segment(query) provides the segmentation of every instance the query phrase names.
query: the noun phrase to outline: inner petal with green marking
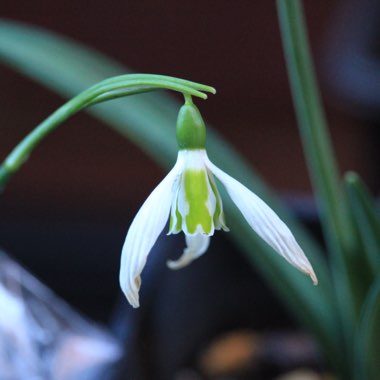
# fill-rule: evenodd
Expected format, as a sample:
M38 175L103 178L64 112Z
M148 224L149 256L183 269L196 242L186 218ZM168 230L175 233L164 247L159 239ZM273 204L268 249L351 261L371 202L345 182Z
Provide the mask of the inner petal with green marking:
M216 199L216 205L215 212L213 217L215 229L219 230L222 229L225 231L229 231L229 229L226 225L225 218L221 196L220 195L214 178L211 172L208 172L208 176L209 182Z
M214 231L214 223L213 219L216 206L216 199L209 181L206 170L198 169L188 169L184 171L182 181L180 194L179 207L183 223L183 231L188 234L203 233L203 234L212 235Z
M173 206L172 204L172 209L170 217L169 229L169 233L167 234L175 234L181 231L182 229L182 217L178 209L178 198L176 197Z

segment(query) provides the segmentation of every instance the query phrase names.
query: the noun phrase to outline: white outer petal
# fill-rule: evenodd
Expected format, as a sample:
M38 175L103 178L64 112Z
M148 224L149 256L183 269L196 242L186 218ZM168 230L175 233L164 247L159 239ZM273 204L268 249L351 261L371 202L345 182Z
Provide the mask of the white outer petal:
M175 270L180 269L188 265L194 260L202 255L207 251L209 244L210 240L209 236L202 234L198 234L194 235L185 235L187 248L186 246L183 253L178 260L167 260L167 266L171 269Z
M289 229L285 224L270 207L257 196L239 182L227 174L217 167L206 157L205 161L207 166L220 181L222 182L231 198L241 212L248 223L255 232L278 253L286 259L291 264L301 271L310 276L315 286L318 282L317 278L310 263L300 247Z
M140 275L145 265L149 253L167 222L173 195L177 191L173 188L176 178L183 168L183 162L179 156L174 167L157 187L153 191L146 200L135 217L128 231L125 242L122 249L120 273L119 279L121 288L130 304L135 308L139 306L139 296L138 294L141 282Z

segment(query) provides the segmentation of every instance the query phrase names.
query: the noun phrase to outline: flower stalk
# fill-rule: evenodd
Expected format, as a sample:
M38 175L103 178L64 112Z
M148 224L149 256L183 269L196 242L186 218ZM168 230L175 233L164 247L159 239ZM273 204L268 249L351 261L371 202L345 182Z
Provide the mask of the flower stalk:
M32 152L39 143L57 127L69 118L86 107L113 99L121 97L129 96L161 89L171 90L180 92L186 95L192 95L203 99L207 99L205 92L216 93L215 89L209 86L173 77L149 74L127 74L106 79L84 91L67 102L54 112L33 130L13 149L0 166L0 190L4 189L7 183L11 178L27 160Z

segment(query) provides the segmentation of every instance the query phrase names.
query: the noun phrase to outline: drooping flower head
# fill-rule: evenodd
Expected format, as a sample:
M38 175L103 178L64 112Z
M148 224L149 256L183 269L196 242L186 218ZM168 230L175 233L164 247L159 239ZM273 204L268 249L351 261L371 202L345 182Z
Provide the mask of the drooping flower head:
M172 269L182 268L207 251L209 241L215 230L227 230L222 202L214 176L223 184L229 195L253 230L278 253L299 270L309 275L316 285L317 279L311 265L289 229L268 205L244 186L217 167L209 160L205 149L206 135L205 125L199 111L188 97L186 101L179 112L177 123L177 139L179 150L176 164L164 179L153 191L144 203L131 224L122 251L120 277L120 285L132 307L139 307L139 298L138 294L141 283L141 273L144 267L149 253L170 218L168 235L184 232L187 245L181 257L175 261L168 261L168 266Z

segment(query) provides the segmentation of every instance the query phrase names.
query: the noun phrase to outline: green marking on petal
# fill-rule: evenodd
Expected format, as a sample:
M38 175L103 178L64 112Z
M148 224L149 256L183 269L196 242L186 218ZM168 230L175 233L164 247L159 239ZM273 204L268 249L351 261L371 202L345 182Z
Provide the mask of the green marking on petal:
M175 228L175 232L180 232L182 229L182 217L178 209L178 205L177 205L175 213L176 213L177 222Z
M210 184L213 192L216 198L216 206L214 216L214 223L218 223L222 211L221 206L221 202L218 190L214 181L210 179Z
M209 195L209 183L206 171L204 170L185 170L183 179L185 199L188 205L188 212L185 216L185 222L189 233L192 234L196 232L199 224L202 228L204 234L210 234L213 229L213 219L212 210L209 210L208 205Z
M216 199L216 206L213 219L214 223L216 229L221 229L228 230L228 227L226 226L225 217L223 210L223 207L221 197L219 192L214 178L212 174L212 173L209 172L209 180L211 187Z
M173 226L173 219L172 215L170 215L169 224L169 232L172 232Z
M177 203L176 206L175 213L175 217L174 219L172 214L170 215L169 232L175 234L181 231L182 229L182 217L178 209L178 205ZM175 221L175 225L174 227L174 223ZM178 203L178 199L177 202Z

